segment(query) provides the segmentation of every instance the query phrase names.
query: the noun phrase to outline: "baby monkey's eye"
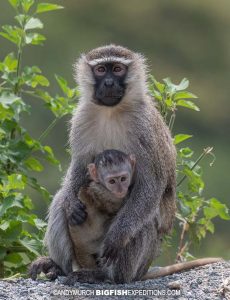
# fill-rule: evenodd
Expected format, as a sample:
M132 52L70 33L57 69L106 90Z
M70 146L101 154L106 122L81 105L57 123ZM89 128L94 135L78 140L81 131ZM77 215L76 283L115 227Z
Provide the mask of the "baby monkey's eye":
M121 181L123 182L126 181L126 177L122 176L124 177L121 177Z
M103 76L106 72L106 67L102 65L97 65L99 66L95 66L93 70L95 74L96 75Z
M111 184L115 184L115 180L114 179L110 179L112 180L109 180L110 185Z

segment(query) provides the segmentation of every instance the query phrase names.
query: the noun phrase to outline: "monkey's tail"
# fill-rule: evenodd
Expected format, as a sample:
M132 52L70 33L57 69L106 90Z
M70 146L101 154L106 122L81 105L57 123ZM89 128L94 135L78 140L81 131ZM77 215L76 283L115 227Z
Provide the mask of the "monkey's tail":
M141 280L144 281L144 280L153 279L160 277L166 276L175 273L187 270L198 267L208 264L217 263L215 262L223 261L223 259L221 258L215 258L209 257L211 258L204 258L193 260L191 261L178 263L164 267L163 267L158 270L150 272L143 276Z

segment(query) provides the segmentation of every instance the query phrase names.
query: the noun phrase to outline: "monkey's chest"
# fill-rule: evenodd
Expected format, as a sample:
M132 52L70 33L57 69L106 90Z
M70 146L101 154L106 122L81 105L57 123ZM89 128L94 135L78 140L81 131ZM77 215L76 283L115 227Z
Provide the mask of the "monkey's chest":
M128 126L125 121L126 120L122 120L116 119L117 120L109 119L110 120L104 119L98 119L91 128L83 132L82 133L81 140L83 141L84 149L94 153L98 153L107 149L114 149L123 151L127 152L129 148L128 145L129 138L128 137Z

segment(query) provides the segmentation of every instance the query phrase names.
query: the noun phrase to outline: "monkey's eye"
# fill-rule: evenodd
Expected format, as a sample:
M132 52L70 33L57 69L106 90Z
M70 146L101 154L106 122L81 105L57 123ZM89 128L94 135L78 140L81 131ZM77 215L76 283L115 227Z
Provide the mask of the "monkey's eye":
M126 177L122 176L124 177L121 177L121 181L123 182L126 181Z
M97 65L99 66L95 66L93 70L95 74L95 75L102 76L106 73L106 67L102 65Z
M113 68L113 73L118 76L121 76L125 74L126 70L126 66L122 64L115 64Z
M114 179L110 179L109 182L111 184L115 184L115 180Z

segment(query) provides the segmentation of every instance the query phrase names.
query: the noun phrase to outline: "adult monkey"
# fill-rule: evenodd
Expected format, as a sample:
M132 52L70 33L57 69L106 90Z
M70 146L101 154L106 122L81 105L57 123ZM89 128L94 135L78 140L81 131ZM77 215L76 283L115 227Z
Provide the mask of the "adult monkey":
M77 81L79 85L81 96L77 109L73 117L70 135L70 141L72 152L71 162L61 188L55 196L50 208L47 233L45 238L50 258L42 258L33 264L31 270L31 276L33 277L42 270L49 278L54 278L63 271L68 276L66 282L72 284L76 281L100 282L109 279L117 283L128 282L141 279L146 273L149 266L158 253L163 234L169 232L172 226L176 208L175 201L176 178L175 174L176 164L176 152L168 129L148 94L145 63L144 58L140 55L120 46L111 45L94 49L80 58L76 66L77 72ZM134 183L129 197L114 219L105 237L102 252L101 267L97 270L81 270L72 273L72 265L75 260L72 242L68 230L68 224L74 227L83 223L87 215L82 204L77 197L78 191L85 183L87 165L92 162L96 155L106 149L115 149L128 153L133 153L136 157L136 172L134 176Z

